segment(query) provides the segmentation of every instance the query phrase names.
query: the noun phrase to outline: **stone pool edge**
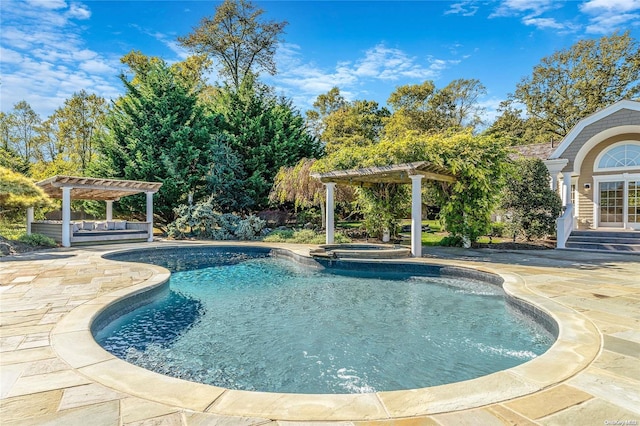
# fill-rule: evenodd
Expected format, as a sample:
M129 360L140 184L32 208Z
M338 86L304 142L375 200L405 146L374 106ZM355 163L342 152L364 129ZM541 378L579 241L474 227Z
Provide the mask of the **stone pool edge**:
M559 331L558 339L546 353L524 364L472 380L427 388L366 394L324 395L286 394L230 390L186 381L158 374L130 364L111 355L96 343L91 332L91 325L101 312L117 302L166 284L171 274L166 269L148 264L138 264L149 268L153 273L152 277L141 283L100 296L77 307L58 322L51 334L51 344L57 355L86 377L120 392L193 411L245 417L249 416L292 421L385 420L465 410L502 402L534 393L569 379L589 365L601 350L601 335L590 320L573 310L531 291L522 277L512 273L504 273L488 268L469 265L468 269L494 274L503 278L505 291L512 297L542 310L558 323ZM293 257L309 258L303 252L260 244L255 247L285 250ZM437 259L403 259L403 262L415 262L442 265ZM102 259L106 262L117 262L109 259ZM205 244L218 247L222 244Z

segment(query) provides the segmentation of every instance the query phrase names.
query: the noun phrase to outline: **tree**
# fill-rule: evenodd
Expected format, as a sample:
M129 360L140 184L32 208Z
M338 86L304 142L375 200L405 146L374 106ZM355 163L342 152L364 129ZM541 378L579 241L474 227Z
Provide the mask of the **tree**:
M94 94L89 94L85 90L81 90L65 101L64 106L56 110L59 135L58 140L62 140L71 161L79 164L79 173L84 174L95 154L94 136L103 129L106 112L106 104L105 99Z
M356 100L326 115L324 122L325 127L321 137L322 142L325 144L325 149L327 153L335 151L344 147L350 147L365 146L379 142L381 138L384 121L390 114L386 108L380 106L376 101Z
M36 160L39 155L37 141L37 129L41 120L38 115L27 102L23 100L15 104L9 120L11 124L10 137L10 141L13 145L11 148L22 158L24 162L29 163Z
M501 113L492 124L490 127L485 130L484 134L504 139L508 144L513 146L540 143L548 143L551 141L546 139L549 135L542 131L542 124L540 120L534 117L523 117L523 111L515 107L513 98L501 102L497 111Z
M218 6L213 17L206 17L202 19L198 27L194 28L191 34L177 39L181 44L197 54L212 58L218 62L220 75L228 79L234 88L239 89L246 76L253 74L257 76L262 69L273 75L277 72L274 57L276 48L287 22L260 21L264 12L248 0L226 0Z
M562 204L559 195L549 187L548 183L550 178L547 168L540 159L523 158L515 161L506 186L502 206L506 211L515 232L525 237L528 242L533 238L538 238L555 234L555 221L561 212Z
M246 78L239 91L229 87L221 92L212 108L222 113L225 119L229 146L240 156L247 179L244 191L255 203L254 208L265 208L268 204L268 196L275 176L281 167L294 165L302 158L314 158L320 155L321 149L318 141L308 133L301 114L293 108L289 100L274 96L268 88L258 83L252 78Z
M325 124L325 120L328 115L341 109L347 106L347 102L341 94L338 87L334 87L325 94L319 94L313 104L313 109L306 111L307 122L315 136L320 140L326 127Z
M213 157L214 142L221 134L221 116L208 114L188 85L174 74L166 63L161 61L150 65L147 72L136 75L137 84L132 84L123 74L121 78L127 93L116 100L106 118L107 133L103 134L100 146L101 159L92 169L93 174L103 177L116 177L134 180L159 181L164 184L154 198L156 212L159 217L159 224L173 221L173 207L186 203L190 196L197 200L207 196L206 177L210 170L209 158ZM132 214L144 212L145 206L144 197L132 196L121 199L118 204L118 208Z
M532 75L524 78L517 84L514 99L526 105L528 115L543 122L543 131L548 134L547 140L564 137L580 119L622 99L634 99L640 92L640 49L638 43L627 31L621 35L617 33L594 40L581 40L568 49L559 51L548 57L543 58L540 63L534 67Z
M390 139L401 137L405 133L429 134L462 130L467 128L475 131L481 121L480 117L483 109L478 102L480 97L486 93L485 87L477 80L458 79L453 81L441 89L437 89L432 81L426 81L421 84L400 86L389 96L388 103L393 108L393 114L385 123L384 132L385 138Z
M45 207L50 205L50 201L42 189L37 186L28 178L21 174L0 166L0 215L14 214L29 207Z

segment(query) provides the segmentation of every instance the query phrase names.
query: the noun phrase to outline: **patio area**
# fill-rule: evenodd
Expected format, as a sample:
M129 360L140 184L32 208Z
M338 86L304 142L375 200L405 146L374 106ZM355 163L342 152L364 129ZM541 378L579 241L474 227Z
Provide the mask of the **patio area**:
M531 424L556 425L581 424L639 424L640 414L640 256L551 250L512 252L447 248L425 248L422 258L410 260L475 268L511 277L510 288L545 307L551 306L568 324L589 331L578 336L564 335L574 350L574 359L549 354L535 369L524 366L447 388L354 395L350 418L340 418L347 408L335 404L343 399L327 398L324 404L299 399L291 404L308 405L308 417L294 418L286 416L287 399L270 397L275 394L217 392L219 388L184 382L132 366L122 369L122 361L109 359L107 352L96 351L87 327L96 308L134 291L164 282L168 277L166 270L152 265L116 262L100 258L107 251L177 244L163 241L151 243L49 250L0 259L0 363L2 367L0 394L0 416L3 425L63 424L68 425L244 425L328 423L333 420L341 425L390 424L398 425ZM310 246L269 244L307 256ZM278 411L285 413L282 417L264 415Z

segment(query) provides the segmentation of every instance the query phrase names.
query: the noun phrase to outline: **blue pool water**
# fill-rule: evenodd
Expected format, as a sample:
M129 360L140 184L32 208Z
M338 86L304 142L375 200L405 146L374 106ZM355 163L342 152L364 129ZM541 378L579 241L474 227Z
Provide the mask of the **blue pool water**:
M380 274L367 278L357 277L355 272L335 273L303 266L293 261L256 254L218 253L210 266L201 262L184 268L174 261L168 294L114 321L96 333L97 342L115 355L141 367L164 374L232 389L302 393L357 393L418 388L471 379L521 364L545 352L554 341L553 335L506 302L502 289L496 285L456 278L413 276L406 274Z

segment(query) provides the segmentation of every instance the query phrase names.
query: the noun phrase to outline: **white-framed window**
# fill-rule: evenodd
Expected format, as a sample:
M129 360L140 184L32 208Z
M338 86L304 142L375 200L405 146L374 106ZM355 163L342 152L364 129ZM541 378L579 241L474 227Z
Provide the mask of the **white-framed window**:
M636 169L640 168L640 141L624 141L612 145L597 156L594 166L594 171L617 170L623 170Z

